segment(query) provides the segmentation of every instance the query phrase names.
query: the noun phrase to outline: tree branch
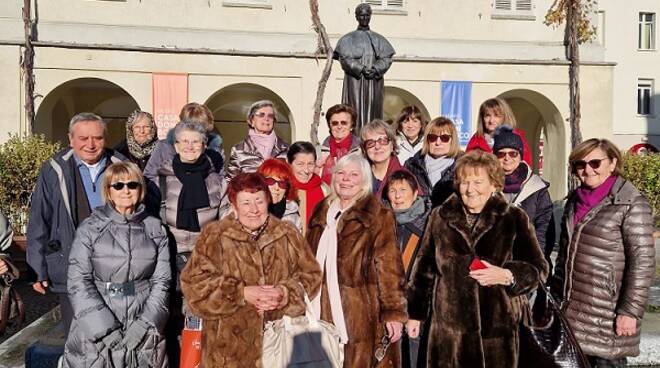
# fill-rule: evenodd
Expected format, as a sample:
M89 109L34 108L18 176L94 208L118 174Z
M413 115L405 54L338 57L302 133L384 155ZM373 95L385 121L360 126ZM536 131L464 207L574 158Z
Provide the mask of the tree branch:
M319 146L318 130L324 94L331 71L333 59L333 50L325 28L320 19L318 5L318 0L310 0L310 8L313 27L318 36L318 45L316 51L317 55L325 54L326 59L326 63L318 83L316 99L314 105L314 111L313 120L310 133L310 140L315 146Z

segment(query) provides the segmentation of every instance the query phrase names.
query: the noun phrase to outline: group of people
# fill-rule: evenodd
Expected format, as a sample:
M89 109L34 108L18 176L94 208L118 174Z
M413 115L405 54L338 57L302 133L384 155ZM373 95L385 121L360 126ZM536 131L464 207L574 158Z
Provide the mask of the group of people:
M70 146L44 164L33 196L28 232L28 261L38 276L33 288L42 294L48 289L59 297L67 339L63 361L65 367L113 367L178 366L179 335L186 320L203 320L202 361L205 367L260 367L263 330L266 322L305 314L308 297L315 316L335 325L344 348L344 367L516 367L518 359L518 328L529 295L545 281L559 300L580 344L594 367L625 367L626 357L638 354L639 330L654 270L653 218L647 201L621 174L621 152L606 139L590 139L575 147L569 158L570 171L582 184L568 195L561 224L557 262L553 272L548 262L555 240L549 184L533 172L530 149L505 100L488 99L480 108L477 132L464 153L459 146L457 130L451 120L440 116L427 123L417 106L405 107L393 125L375 119L355 132L356 111L349 105L330 106L325 116L330 134L319 148L302 140L289 145L275 133L277 111L272 101L256 101L247 112L248 135L232 148L226 163L220 135L214 131L212 112L203 105L192 103L183 107L178 124L159 142L152 116L139 110L128 117L126 139L115 151L105 147L106 125L100 117L85 112L74 116L69 125Z

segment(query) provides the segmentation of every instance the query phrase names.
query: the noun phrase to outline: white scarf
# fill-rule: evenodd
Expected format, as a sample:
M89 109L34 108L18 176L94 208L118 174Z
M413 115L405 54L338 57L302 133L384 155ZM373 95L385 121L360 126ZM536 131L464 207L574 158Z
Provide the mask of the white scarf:
M425 157L425 166L427 170L431 186L430 191L442 177L447 169L454 163L454 159L446 156L442 156L434 159L431 155L427 154Z
M316 259L320 266L322 272L326 269L326 282L328 290L332 319L340 334L340 341L344 344L348 342L348 337L339 287L337 268L337 224L342 213L338 198L330 204L326 217L327 224L321 236L317 250ZM312 307L316 316L320 316L321 308L320 304L322 291L312 301Z

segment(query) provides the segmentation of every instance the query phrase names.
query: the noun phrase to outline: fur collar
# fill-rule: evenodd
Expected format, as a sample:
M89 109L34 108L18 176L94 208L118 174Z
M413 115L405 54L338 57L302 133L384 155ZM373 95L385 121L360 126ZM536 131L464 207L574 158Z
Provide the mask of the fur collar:
M291 225L278 219L274 215L269 215L268 224L259 237L255 242L259 249L262 249L287 235L289 229L291 229ZM250 237L248 233L244 231L242 226L237 220L234 214L232 213L223 219L215 223L216 231L223 236L225 236L240 242L250 242Z
M378 217L379 213L383 208L381 203L374 195L370 194L356 202L343 214L338 224L338 233L341 233L344 225L352 221L359 221L365 228L369 228L374 222L374 219ZM324 229L326 225L326 216L330 203L331 199L328 197L316 208L312 217L309 227L319 226Z

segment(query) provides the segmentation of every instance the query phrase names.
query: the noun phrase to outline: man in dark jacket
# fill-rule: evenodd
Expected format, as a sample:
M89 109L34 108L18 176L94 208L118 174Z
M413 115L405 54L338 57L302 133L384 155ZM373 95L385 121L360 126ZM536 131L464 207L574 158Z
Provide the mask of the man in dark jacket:
M69 135L70 147L56 154L43 165L32 197L27 235L27 262L37 273L37 281L32 285L35 291L44 294L48 288L59 297L64 332L67 333L72 319L72 310L66 292L68 257L76 229L82 221L90 215L92 209L102 204L100 184L106 167L112 163L125 160L124 157L105 147L106 125L102 118L92 113L79 113L72 118L69 125Z

